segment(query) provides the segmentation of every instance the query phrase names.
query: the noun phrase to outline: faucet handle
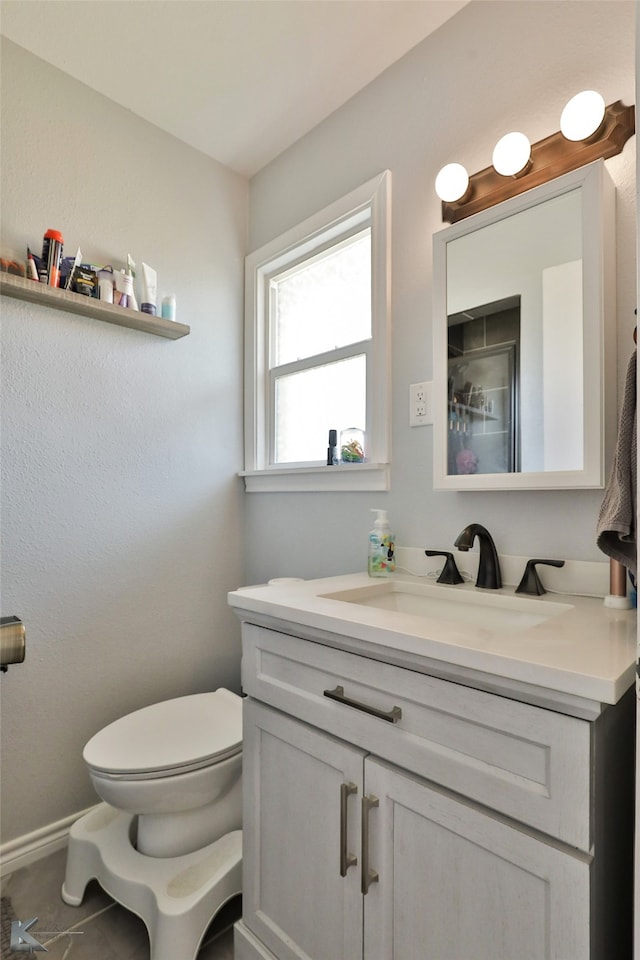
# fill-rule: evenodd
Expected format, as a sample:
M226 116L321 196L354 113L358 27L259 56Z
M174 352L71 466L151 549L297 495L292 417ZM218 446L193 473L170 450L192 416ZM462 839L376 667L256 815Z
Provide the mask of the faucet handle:
M438 583L451 584L456 584L463 583L464 579L460 574L452 553L447 551L425 550L426 556L442 556L447 559L437 581Z
M561 560L545 559L530 559L527 563L521 580L515 592L529 595L538 596L545 594L546 591L535 568L537 564L541 564L553 566L559 568L564 566L565 561Z

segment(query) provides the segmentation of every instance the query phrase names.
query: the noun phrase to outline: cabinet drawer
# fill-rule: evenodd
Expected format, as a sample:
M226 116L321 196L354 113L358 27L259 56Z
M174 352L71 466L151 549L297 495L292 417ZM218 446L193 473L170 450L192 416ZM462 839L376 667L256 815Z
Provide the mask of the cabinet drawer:
M584 721L271 630L243 622L242 629L243 650L242 673L243 690L248 695L296 717L414 773L583 850L590 849L590 723ZM326 696L340 687L348 704Z

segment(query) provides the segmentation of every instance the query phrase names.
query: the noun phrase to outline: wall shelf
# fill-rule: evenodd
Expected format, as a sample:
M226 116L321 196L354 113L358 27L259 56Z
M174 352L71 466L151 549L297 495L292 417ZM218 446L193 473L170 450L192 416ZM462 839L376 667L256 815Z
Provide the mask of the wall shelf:
M178 339L190 334L190 326L117 306L72 292L56 288L25 278L2 272L0 276L0 294L50 307L55 309L96 319L170 339Z

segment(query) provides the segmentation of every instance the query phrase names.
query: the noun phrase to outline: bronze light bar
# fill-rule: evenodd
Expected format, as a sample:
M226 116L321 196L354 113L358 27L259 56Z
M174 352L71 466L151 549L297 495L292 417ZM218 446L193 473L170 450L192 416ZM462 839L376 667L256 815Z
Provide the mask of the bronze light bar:
M442 217L444 222L454 223L600 158L604 159L620 154L627 140L635 133L635 106L624 106L620 100L606 107L603 121L594 134L582 141L569 141L560 131L532 145L530 162L520 174L508 177L498 174L492 165L469 177L469 187L463 198L452 202L442 201Z

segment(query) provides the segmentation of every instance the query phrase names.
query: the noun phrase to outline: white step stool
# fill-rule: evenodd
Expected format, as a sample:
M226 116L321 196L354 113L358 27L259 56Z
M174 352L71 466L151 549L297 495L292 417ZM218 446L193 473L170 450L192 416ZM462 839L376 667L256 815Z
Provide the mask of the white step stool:
M214 916L227 901L242 892L242 830L233 831L201 849L186 855L170 858L156 858L140 854L132 844L136 817L117 810L106 803L102 803L74 823L70 832L66 872L61 898L69 905L80 906L88 882L94 878L114 900L143 919L149 934L152 960L195 960L204 934Z

